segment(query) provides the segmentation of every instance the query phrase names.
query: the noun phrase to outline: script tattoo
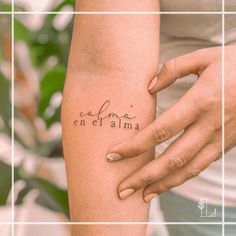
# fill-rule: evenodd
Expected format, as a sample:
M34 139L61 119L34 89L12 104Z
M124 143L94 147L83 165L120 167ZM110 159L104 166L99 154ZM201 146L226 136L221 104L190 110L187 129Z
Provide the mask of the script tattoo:
M109 112L111 103L110 100L106 100L100 107L97 111L93 112L95 111L90 110L86 112L80 112L79 117L79 119L74 120L74 126L76 127L81 126L85 126L88 124L101 127L109 120L110 127L113 128L134 129L138 130L139 128L139 123L133 121L136 117L137 116L132 116L127 113L121 114L111 111L110 110ZM133 105L130 105L130 108L133 108Z

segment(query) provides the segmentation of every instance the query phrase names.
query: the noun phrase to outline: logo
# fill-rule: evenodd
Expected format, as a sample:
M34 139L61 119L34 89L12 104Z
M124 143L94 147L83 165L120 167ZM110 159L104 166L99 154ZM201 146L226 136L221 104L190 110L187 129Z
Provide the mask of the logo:
M200 210L200 217L205 218L209 218L216 217L216 207L213 211L209 212L208 208L208 204L207 199L199 199L201 200L197 202L197 206Z

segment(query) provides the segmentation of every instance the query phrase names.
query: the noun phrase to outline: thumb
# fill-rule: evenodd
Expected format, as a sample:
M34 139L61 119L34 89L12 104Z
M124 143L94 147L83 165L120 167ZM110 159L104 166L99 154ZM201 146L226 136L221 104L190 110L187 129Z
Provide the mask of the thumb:
M178 79L182 77L186 76L190 74L194 74L199 75L202 71L209 63L205 50L199 50L191 53L180 56L173 59L171 59L164 64L159 74L152 79L148 87L148 89L151 94L159 91L167 87L173 83Z

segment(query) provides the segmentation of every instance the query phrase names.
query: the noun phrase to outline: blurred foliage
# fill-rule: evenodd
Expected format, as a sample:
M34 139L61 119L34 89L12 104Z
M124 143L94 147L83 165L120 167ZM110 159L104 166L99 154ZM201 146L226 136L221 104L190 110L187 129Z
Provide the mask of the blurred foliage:
M59 116L60 112L59 109L55 109L50 117L48 117L44 115L49 105L49 103L54 93L58 92L62 92L63 88L64 81L66 74L66 70L64 65L60 65L48 71L43 77L40 84L40 90L39 111L39 116L41 116L45 121L48 127L49 126L59 120ZM54 79L57 78L56 80Z
M74 9L75 0L68 0L58 1L58 3L55 3L56 1L54 0L52 6L48 9L46 10L49 11L57 12L61 11L62 8L66 6L72 6ZM14 5L15 11L24 11L27 9L23 9L25 8L21 6L16 4L16 0L15 1L15 7ZM54 5L56 4L56 6Z
M66 191L60 188L54 184L44 179L32 175L28 175L22 167L23 166L18 166L14 168L14 182L21 180L25 182L25 186L18 194L15 204L18 205L23 203L24 197L28 194L30 190L35 189L39 190L39 194L36 200L37 203L50 209L58 212L62 212L69 216L69 210L67 202L68 202L67 193ZM11 189L11 166L1 161L0 162L0 187L1 191L0 198L0 206L6 204L9 193Z
M0 12L11 12L12 10L11 4L9 4L2 2L2 0L0 2Z
M7 135L11 135L11 131L9 121L10 123L11 117L11 104L10 100L9 95L10 82L5 78L4 77L0 71L0 116L2 119L4 123L2 130L0 127L0 131L9 134Z
M60 108L54 110L52 114L48 117L45 113L46 109L50 106L50 101L52 97L55 92L62 92L65 77L66 73L66 68L69 49L70 41L70 36L72 32L72 20L65 29L58 31L53 25L53 20L58 16L53 14L51 15L47 15L42 26L39 30L33 32L23 24L17 19L15 19L15 41L24 41L28 46L30 51L32 62L35 68L39 70L44 72L40 81L40 94L38 110L39 111L39 115L45 122L49 128L54 122L59 121ZM53 68L46 68L47 61L53 57L57 60L57 65ZM66 0L56 7L57 10L59 10L67 4L71 4L73 1Z
M56 14L50 14L45 16L42 26L37 30L32 30L24 24L22 20L25 16L16 17L14 21L14 38L15 42L24 42L27 46L30 54L30 58L33 66L40 76L39 87L39 97L37 100L38 110L37 114L44 122L48 129L56 122L60 122L60 107L51 107L51 100L55 93L62 93L66 73L66 69L71 35L72 31L72 19L64 29L57 29L54 25L54 21L57 16ZM23 165L19 165L14 168L15 175L14 182L21 180L25 185L17 195L16 204L22 204L28 193L33 189L39 190L39 194L36 200L37 203L52 210L63 213L69 218L69 211L67 195L67 191L59 187L50 181L40 178L35 175L29 175L23 167ZM61 138L59 137L55 140L51 140L47 142L40 141L35 133L33 136L35 145L26 144L15 132L15 139L22 147L38 156L44 156L50 158L54 156L62 157L62 153ZM10 138L11 134L11 130L9 122L11 118L11 104L9 96L10 86L10 82L0 74L0 115L4 123L4 129L0 131L6 133ZM0 162L0 205L6 205L11 188L11 166L1 161ZM33 132L35 132L29 121L15 107L15 116L23 122ZM74 0L64 0L51 11L60 11L66 6L74 6ZM48 66L48 61L53 58L56 63L54 66ZM0 8L8 10L10 6L2 4ZM15 6L15 10L25 10L19 6ZM50 107L50 114L46 113Z
M11 189L11 180L12 182L11 175L11 166L8 165L1 161L0 162L0 187L1 191L0 198L0 206L6 204L9 193Z
M39 194L36 199L36 202L43 206L55 211L60 212L62 212L68 216L69 216L69 210L67 202L68 202L67 192L63 189L48 181L42 178L40 178L36 176L30 175L26 173L22 166L18 166L15 170L15 181L20 180L24 180L25 182L25 186L20 192L17 197L17 201L14 203L18 205L22 203L24 198L30 190L35 189L39 190Z

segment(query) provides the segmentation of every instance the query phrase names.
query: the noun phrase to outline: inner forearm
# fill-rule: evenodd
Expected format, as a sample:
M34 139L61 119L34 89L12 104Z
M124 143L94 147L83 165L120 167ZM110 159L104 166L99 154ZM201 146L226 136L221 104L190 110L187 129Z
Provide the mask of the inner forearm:
M118 183L124 178L140 167L151 158L152 153L146 153L134 160L126 160L119 163L110 163L106 161L106 155L109 147L133 135L152 121L155 116L155 99L147 92L147 85L156 72L156 68L158 64L158 16L152 15L91 15L87 16L76 16L68 70L63 99L62 119L63 131L63 144L67 170L71 216L72 221L147 221L148 205L143 202L140 190L128 200L123 201L118 198L117 191ZM134 231L133 227L116 227L120 234L131 235ZM146 227L141 225L136 230L136 235L143 235ZM116 235L116 232L108 232L107 235Z
M132 85L127 86L118 81L124 78L116 76L117 80L110 82L110 78L94 78L86 76L91 81L99 80L98 84L94 83L90 89L84 90L81 82L75 83L67 81L67 86L65 90L63 113L63 136L64 150L67 169L71 220L76 221L134 222L144 222L148 220L148 213L149 205L143 202L142 191L137 192L127 200L120 200L117 193L117 186L123 179L145 164L153 156L152 152L145 153L134 160L130 159L117 163L111 163L106 160L107 151L109 147L133 135L153 120L155 115L155 101L144 89L134 90ZM141 236L145 235L146 225L126 226L107 226L99 227L99 234L95 226L92 225L84 227L73 227L73 235L105 235L103 236L134 235ZM86 115L81 117L80 114L98 114L103 104L106 104L107 109L99 115L92 116ZM125 114L134 118L129 120L124 118ZM112 118L105 118L110 114L112 114ZM117 115L122 118L116 118Z
M109 147L122 141L133 135L152 121L155 116L155 99L147 92L146 88L127 81L119 75L113 75L104 77L100 77L93 75L86 74L80 76L78 80L68 79L65 88L63 106L63 136L64 150L67 167L68 178L70 194L70 201L73 206L71 209L72 219L86 221L92 220L93 221L146 221L146 216L147 206L143 202L139 192L134 198L129 201L119 201L116 189L119 182L148 161L152 154L150 152L133 160L126 160L119 163L109 163L106 159L107 152ZM114 211L114 207L120 210ZM137 75L135 79L139 79Z

